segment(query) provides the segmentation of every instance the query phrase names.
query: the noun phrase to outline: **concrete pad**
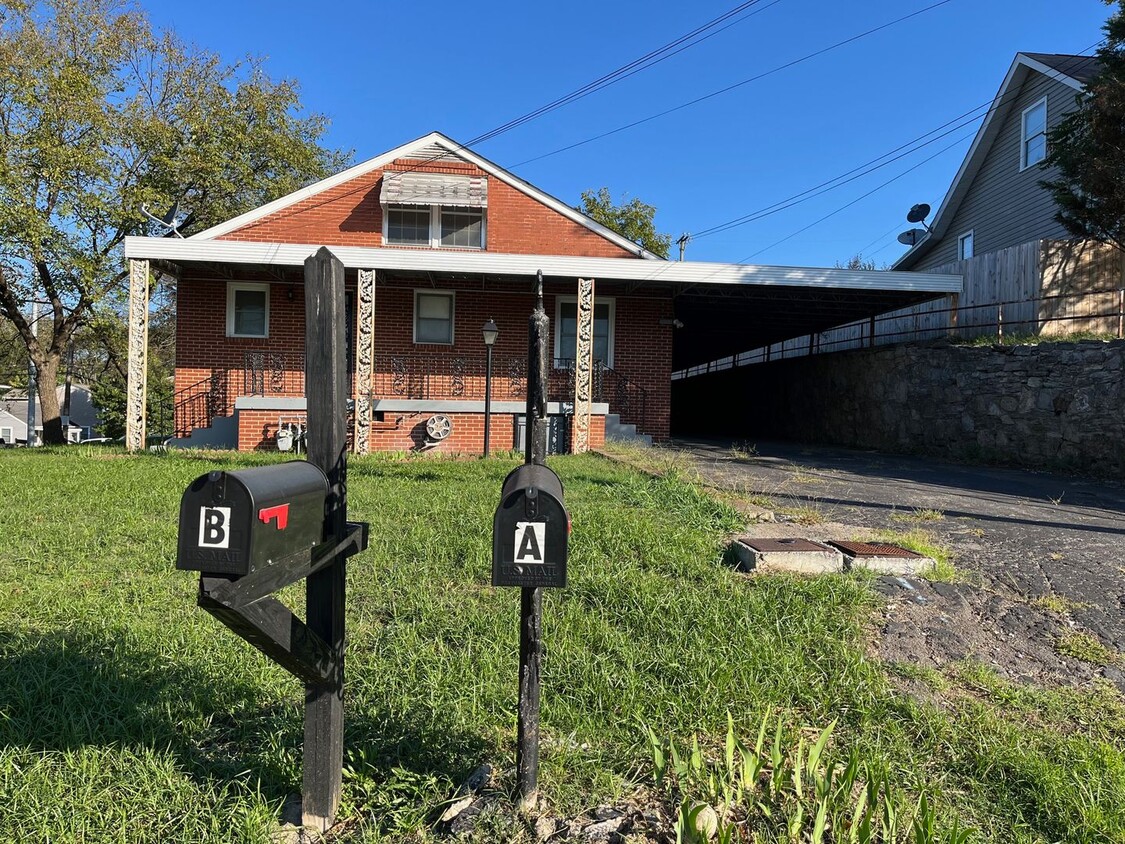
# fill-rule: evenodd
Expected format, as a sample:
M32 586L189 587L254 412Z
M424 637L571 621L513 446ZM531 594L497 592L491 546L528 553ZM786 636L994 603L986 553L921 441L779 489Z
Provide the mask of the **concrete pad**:
M920 574L932 568L936 564L933 559L901 547L886 543L840 542L829 542L843 554L845 570L866 569L880 574L897 575L907 575Z
M844 570L843 554L836 549L803 538L761 538L743 537L733 542L729 549L730 553L738 562L737 568L741 571L752 572L790 572L806 574L837 573Z

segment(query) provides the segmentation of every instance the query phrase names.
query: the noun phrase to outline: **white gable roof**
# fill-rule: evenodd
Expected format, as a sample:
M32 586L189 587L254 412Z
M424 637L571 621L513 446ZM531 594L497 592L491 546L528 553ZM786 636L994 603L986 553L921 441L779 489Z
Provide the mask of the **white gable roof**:
M1024 82L1032 70L1079 91L1084 87L1083 82L1025 53L1016 55L962 163L935 216L929 232L891 266L892 270L907 269L943 237L952 221L957 208L969 190L1006 118Z
M640 257L654 259L659 257L525 181L457 143L439 132L432 132L299 190L191 236L190 240L211 240L255 222L283 209L375 170L381 169L397 159L415 157L431 160L439 150L444 150L453 156L473 165L555 211Z

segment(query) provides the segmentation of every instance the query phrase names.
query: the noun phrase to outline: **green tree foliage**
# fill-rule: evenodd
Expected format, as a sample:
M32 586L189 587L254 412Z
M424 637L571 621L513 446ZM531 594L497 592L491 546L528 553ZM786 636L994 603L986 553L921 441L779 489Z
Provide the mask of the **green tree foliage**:
M9 2L0 7L0 318L14 328L36 367L47 443L63 441L55 390L66 350L79 328L117 323L128 288L121 250L125 236L151 233L140 208L145 206L161 214L176 201L189 215L183 232L191 233L269 201L339 168L347 157L319 145L327 124L322 116L304 113L295 82L270 80L257 58L226 65L217 55L185 43L172 32L154 30L141 9L113 0L47 0L43 2ZM34 298L47 314L38 333L28 324L26 306Z
M1099 65L1097 74L1077 97L1077 110L1068 115L1048 132L1048 154L1043 167L1058 167L1058 177L1040 183L1053 194L1058 210L1055 218L1075 236L1109 242L1125 250L1125 0L1121 0L1117 11L1109 17L1104 27L1106 40L1096 53Z
M860 252L850 257L846 263L836 261L835 268L841 269L867 271L876 271L880 269L872 258L864 258Z
M581 192L581 204L576 209L660 257L667 258L672 240L671 235L657 232L654 223L656 208L636 198L630 199L623 195L621 205L614 205L608 188L602 187L596 192L589 190Z

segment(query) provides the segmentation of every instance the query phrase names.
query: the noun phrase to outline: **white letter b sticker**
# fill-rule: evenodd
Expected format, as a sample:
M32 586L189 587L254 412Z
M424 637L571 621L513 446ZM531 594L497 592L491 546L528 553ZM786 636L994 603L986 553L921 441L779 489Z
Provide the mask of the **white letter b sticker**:
M199 547L227 549L229 545L229 527L231 507L201 507L199 526Z

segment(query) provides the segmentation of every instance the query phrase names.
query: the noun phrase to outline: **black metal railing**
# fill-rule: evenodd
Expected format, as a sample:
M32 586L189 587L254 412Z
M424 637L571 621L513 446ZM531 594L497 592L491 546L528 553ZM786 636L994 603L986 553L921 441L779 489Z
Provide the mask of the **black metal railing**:
M227 370L215 370L208 376L174 393L172 398L173 422L173 435L179 437L189 437L195 428L208 428L215 418L229 414L231 410L231 398L229 392L229 379Z
M278 395L303 396L305 392L305 370L304 355L299 353L284 353L253 350L243 353L242 395L255 396Z
M439 399L468 400L483 400L485 395L486 365L485 356L410 354L396 355L375 355L371 390L374 398L396 398L414 400ZM494 358L492 396L493 400L512 400L526 397L526 361L520 358L500 359Z
M612 412L618 414L624 424L636 424L638 431L644 432L647 419L647 390L634 379L610 367L600 360L595 360L592 372L591 401L598 403L608 403ZM554 371L551 378L552 387L559 386L561 394L574 397L575 369L573 358L555 358ZM561 372L563 380L563 384L558 384Z

